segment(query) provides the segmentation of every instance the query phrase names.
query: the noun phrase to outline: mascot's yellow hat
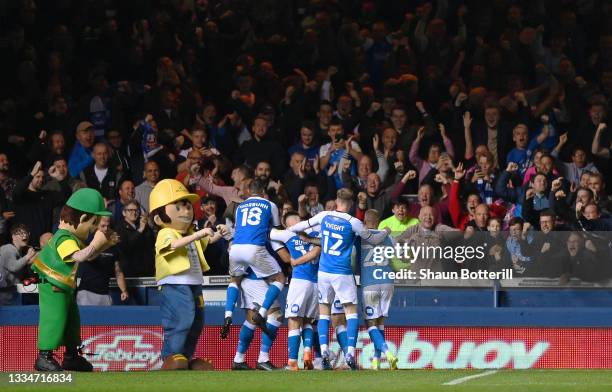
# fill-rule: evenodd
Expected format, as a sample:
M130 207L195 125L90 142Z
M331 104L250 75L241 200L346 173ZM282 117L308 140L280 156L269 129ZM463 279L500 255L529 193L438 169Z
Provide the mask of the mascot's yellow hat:
M193 203L199 201L199 196L196 194L190 193L182 183L173 179L165 179L156 184L149 197L149 204L150 212L160 207L185 199Z

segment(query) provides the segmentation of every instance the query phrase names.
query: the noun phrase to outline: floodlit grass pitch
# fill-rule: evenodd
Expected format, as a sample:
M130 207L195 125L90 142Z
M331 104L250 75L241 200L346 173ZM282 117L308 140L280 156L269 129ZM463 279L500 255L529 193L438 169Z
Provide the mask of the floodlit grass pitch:
M158 372L141 372L76 374L72 385L7 385L6 373L1 378L0 389L7 391L98 391L112 392L129 391L170 391L174 392L197 391L267 391L345 391L349 392L360 391L374 392L383 391L470 391L520 392L537 391L612 391L612 370L502 370L495 372L480 370L401 370L396 372L384 371L364 371L352 372L348 371L272 372ZM455 385L443 385L469 376L480 375L487 372L484 376L467 380Z

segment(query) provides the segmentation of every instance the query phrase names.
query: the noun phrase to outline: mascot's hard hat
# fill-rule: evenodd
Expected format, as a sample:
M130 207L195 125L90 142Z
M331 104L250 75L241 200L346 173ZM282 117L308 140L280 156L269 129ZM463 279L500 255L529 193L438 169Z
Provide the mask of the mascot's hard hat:
M172 179L164 179L155 185L149 197L149 208L151 212L158 208L175 202L181 200L185 199L193 203L199 200L199 196L189 192L185 186L179 181Z

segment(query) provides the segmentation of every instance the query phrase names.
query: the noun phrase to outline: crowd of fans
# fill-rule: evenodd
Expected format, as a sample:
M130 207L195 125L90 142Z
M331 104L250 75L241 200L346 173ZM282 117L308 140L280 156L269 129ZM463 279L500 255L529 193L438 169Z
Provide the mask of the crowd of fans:
M122 241L96 273L122 277L152 276L154 233L147 220L149 194L159 179L176 178L202 197L195 209L198 228L232 220L235 206L246 197L249 183L255 178L265 182L269 197L282 211L297 210L303 219L334 206L335 190L345 187L355 191L355 216L362 219L367 209L376 209L396 236L415 243L439 244L445 240L445 231L463 231L462 240L487 242L487 261L478 268L513 268L518 275L602 280L611 276L609 245L604 232L612 228L612 199L608 194L612 132L606 125L612 82L612 1L525 1L257 0L60 1L23 0L6 3L0 11L0 152L0 270L4 286L13 286L58 223L58 210L74 190L85 186L99 189L113 214L110 224ZM206 250L213 274L227 274L227 242L222 241ZM86 289L104 295L104 282L85 284ZM431 268L474 268L446 263L430 263ZM87 282L92 271L82 270L81 281ZM129 296L123 283L122 300ZM550 234L567 231L553 240Z

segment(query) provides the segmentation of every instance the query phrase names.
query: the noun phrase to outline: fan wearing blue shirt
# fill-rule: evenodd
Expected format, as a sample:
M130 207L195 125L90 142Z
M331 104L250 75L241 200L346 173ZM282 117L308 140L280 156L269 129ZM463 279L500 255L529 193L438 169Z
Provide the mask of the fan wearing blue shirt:
M530 164L533 151L527 148L529 142L528 129L525 124L519 124L514 127L512 138L515 144L515 147L508 154L506 158L506 165L511 162L517 163L519 174L523 177Z
M346 140L343 139L344 133L342 122L335 118L330 124L328 131L328 135L331 140L331 142L321 146L319 152L320 168L327 171L332 165L337 165L338 167L333 176L337 190L343 186L340 164L342 159L349 160L349 174L354 177L357 173L357 167L356 162L361 158L362 154L359 144L350 138Z
M288 149L288 156L291 156L293 153L298 152L302 153L311 164L313 164L314 160L318 159L319 149L319 145L315 143L314 130L314 124L309 121L305 121L302 126L300 130L300 136L299 141Z

